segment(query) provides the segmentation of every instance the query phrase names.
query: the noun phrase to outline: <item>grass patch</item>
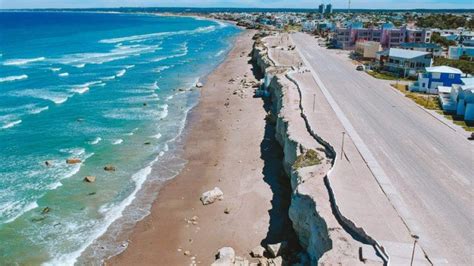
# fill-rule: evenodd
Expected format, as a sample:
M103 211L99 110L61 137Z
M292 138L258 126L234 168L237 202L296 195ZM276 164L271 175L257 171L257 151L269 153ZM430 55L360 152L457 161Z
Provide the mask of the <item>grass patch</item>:
M408 89L408 85L402 84L391 84L391 86L403 93L405 97L409 98L419 105L427 109L432 110L441 110L441 104L440 106L439 96L435 95L431 95L412 92L411 93Z
M410 81L410 79L402 78L400 78L394 75L389 73L385 73L374 71L368 71L367 73L373 77L378 79L389 80L397 80Z
M311 149L297 157L297 159L293 165L293 169L298 169L310 166L317 165L321 164L322 160L322 159L315 150Z
M460 126L464 129L469 132L474 132L474 122L467 122L463 120L463 117L443 112L444 111L436 111L440 114L441 114L447 119L453 122L453 124Z

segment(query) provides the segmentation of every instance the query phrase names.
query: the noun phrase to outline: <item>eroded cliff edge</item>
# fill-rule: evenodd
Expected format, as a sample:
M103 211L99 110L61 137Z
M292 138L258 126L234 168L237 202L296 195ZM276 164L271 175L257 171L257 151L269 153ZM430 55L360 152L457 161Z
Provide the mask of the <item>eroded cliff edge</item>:
M262 72L265 77L263 87L271 95L272 109L268 116L270 121L275 122L276 132L276 138L282 147L284 154L283 164L286 174L290 179L292 192L289 215L301 246L305 249L310 258L310 265L343 264L355 265L360 264L381 264L381 260L373 260L361 259L359 250L363 247L369 247L373 244L368 236L361 236L356 228L351 228L350 221L345 221L343 216L339 212L335 203L327 176L333 165L336 154L332 146L317 135L308 125L304 111L301 105L301 95L297 83L292 80L289 73L300 70L293 67L279 66L269 57L268 50L261 38L257 35L252 55L253 60L258 72Z

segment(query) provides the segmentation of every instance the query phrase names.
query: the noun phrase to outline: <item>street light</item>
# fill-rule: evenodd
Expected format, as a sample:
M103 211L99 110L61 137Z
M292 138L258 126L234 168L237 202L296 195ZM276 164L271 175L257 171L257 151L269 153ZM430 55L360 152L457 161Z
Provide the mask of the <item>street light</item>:
M412 235L413 239L414 237L414 241L413 248L411 258L410 266L413 266L413 262L414 258L416 245L419 238L420 237L416 235Z

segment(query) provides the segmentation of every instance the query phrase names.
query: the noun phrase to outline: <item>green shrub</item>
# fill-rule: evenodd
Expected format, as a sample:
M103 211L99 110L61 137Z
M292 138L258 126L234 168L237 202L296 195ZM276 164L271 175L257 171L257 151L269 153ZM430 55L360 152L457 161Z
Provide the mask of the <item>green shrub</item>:
M293 165L293 169L298 169L310 166L317 165L321 164L322 160L322 159L315 150L309 149L309 150L297 157L297 159Z

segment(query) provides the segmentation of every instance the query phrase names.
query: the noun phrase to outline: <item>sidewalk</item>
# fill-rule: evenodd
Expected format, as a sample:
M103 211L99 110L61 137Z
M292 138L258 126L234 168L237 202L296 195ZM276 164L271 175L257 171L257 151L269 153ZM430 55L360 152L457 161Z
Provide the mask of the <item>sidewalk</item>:
M298 70L288 75L298 84L301 95L303 109L312 130L334 148L337 154L337 158L334 166L328 177L338 207L341 214L367 235L383 246L390 257L390 262L395 265L409 265L413 246L413 240L408 229L384 193L351 139L346 133L344 139L344 152L341 158L341 151L344 128L315 81L310 71L304 67L299 67L303 62L296 50L287 50L286 47L294 46L287 34L283 34L279 37L267 37L265 40L269 49L269 54L277 65L287 66L292 63ZM415 254L415 265L430 265L424 257L423 251L417 246Z

